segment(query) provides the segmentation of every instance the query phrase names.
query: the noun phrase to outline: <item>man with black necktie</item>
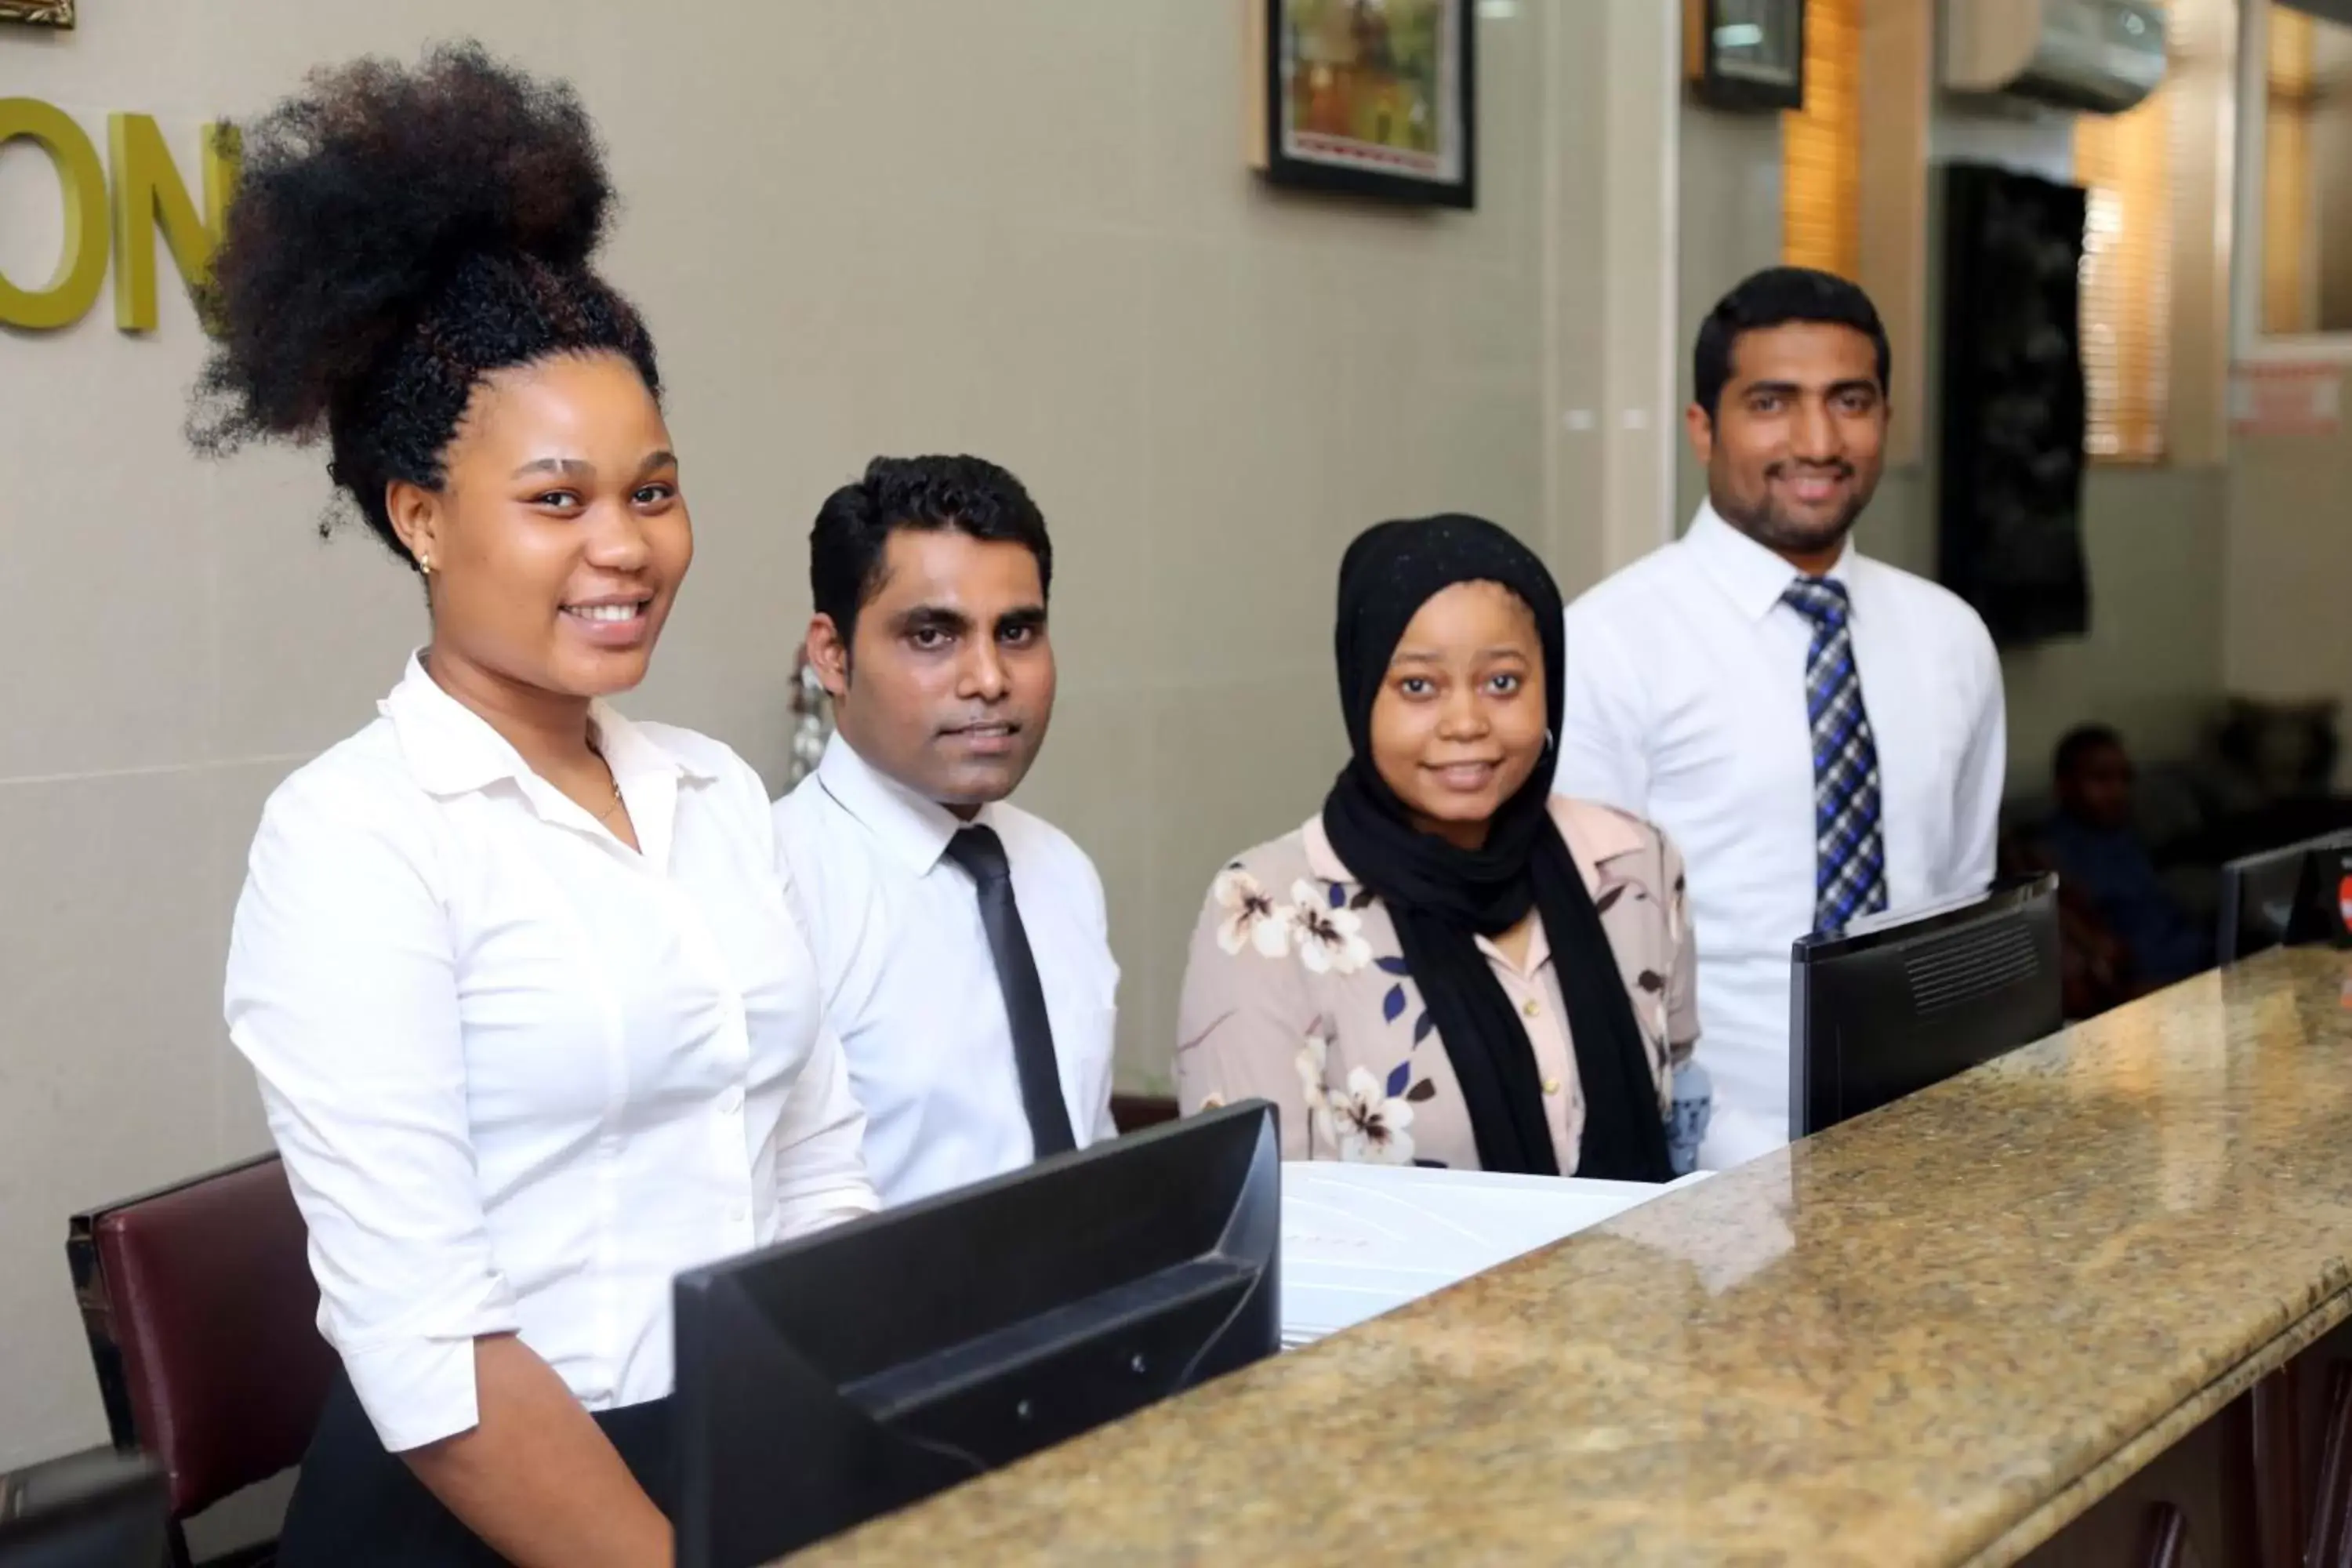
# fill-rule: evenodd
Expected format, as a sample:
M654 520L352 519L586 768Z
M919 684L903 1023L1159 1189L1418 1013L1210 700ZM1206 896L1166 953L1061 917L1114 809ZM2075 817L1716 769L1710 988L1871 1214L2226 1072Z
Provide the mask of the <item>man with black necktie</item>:
M1590 590L1567 609L1567 674L1558 788L1647 818L1674 838L1686 862L1703 1041L1697 1055L1714 1095L1700 1164L1719 1170L1787 1141L1790 943L1876 912L1981 890L1990 879L2006 753L2001 669L1987 628L1970 607L1941 586L1861 554L1851 539L1883 471L1891 353L1876 310L1858 286L1822 272L1778 267L1748 279L1716 306L1697 333L1687 431L1709 491L1685 534Z
M885 1205L899 1203L986 1178L1108 1135L1117 965L1109 951L1102 885L1088 858L1067 836L1006 801L1034 763L1051 720L1056 672L1046 625L1052 549L1041 512L1014 476L975 457L881 458L824 501L811 533L812 616L807 655L835 704L836 731L816 771L773 806L780 872L815 953L829 1025L841 1039L856 1094L867 1112L866 1164Z

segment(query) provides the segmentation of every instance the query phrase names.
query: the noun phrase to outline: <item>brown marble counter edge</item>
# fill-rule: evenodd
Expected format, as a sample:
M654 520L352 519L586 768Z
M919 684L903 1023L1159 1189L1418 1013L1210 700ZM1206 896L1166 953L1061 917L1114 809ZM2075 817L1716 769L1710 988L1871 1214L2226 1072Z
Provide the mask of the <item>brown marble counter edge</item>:
M2317 1307L2203 1388L2200 1389L2098 1464L2069 1482L1965 1562L1965 1568L2006 1568L2048 1540L2195 1428L2352 1316L2352 1286L2326 1298Z

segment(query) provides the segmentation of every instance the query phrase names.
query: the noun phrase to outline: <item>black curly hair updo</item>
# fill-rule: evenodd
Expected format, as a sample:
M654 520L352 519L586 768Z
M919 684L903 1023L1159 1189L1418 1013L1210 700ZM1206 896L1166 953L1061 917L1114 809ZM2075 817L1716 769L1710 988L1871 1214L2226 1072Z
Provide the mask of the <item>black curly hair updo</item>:
M243 131L244 168L203 303L219 340L198 384L189 437L201 452L222 456L256 438L329 442L331 477L387 547L409 560L386 511L386 486L399 480L438 489L445 454L477 386L489 373L564 353L615 353L632 363L656 400L661 390L651 338L635 309L590 268L614 202L593 126L568 85L533 80L468 43L436 47L414 69L373 58L315 73L304 91Z

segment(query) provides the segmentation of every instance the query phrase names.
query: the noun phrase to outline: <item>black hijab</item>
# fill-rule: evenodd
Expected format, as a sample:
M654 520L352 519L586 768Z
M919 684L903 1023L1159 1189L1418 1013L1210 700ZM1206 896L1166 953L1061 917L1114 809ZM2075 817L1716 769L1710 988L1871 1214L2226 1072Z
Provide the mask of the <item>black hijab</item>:
M1402 803L1378 773L1370 749L1370 713L1398 643L1421 605L1459 582L1491 581L1511 591L1532 611L1542 644L1549 734L1558 736L1564 697L1564 631L1560 594L1542 562L1504 529L1479 518L1453 514L1377 524L1352 542L1341 563L1335 645L1342 706L1353 755L1327 796L1322 821L1335 853L1390 911L1410 974L1418 985L1462 1089L1481 1165L1490 1171L1559 1174L1533 1053L1522 1022L1473 938L1508 931L1534 909L1541 919L1566 1011L1586 1108L1578 1175L1658 1183L1671 1176L1663 1121L1646 1049L1598 910L1547 806L1555 759L1550 744L1527 784L1497 810L1482 849L1467 851L1413 826Z

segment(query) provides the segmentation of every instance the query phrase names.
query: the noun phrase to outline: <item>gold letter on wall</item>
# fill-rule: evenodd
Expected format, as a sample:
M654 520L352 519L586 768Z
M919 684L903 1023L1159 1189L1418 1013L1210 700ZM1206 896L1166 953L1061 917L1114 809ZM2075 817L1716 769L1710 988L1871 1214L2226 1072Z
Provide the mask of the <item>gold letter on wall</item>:
M145 114L116 113L110 116L116 323L123 331L151 331L158 325L154 237L158 221L181 276L192 291L199 290L219 238L236 170L235 132L218 123L205 128L201 163L206 212L200 218L153 118Z
M24 290L0 277L0 324L36 330L61 328L77 321L93 305L103 284L108 250L106 173L89 139L63 110L31 99L0 99L0 147L20 137L33 142L47 154L57 173L63 195L63 239L59 262L47 286L37 290Z

